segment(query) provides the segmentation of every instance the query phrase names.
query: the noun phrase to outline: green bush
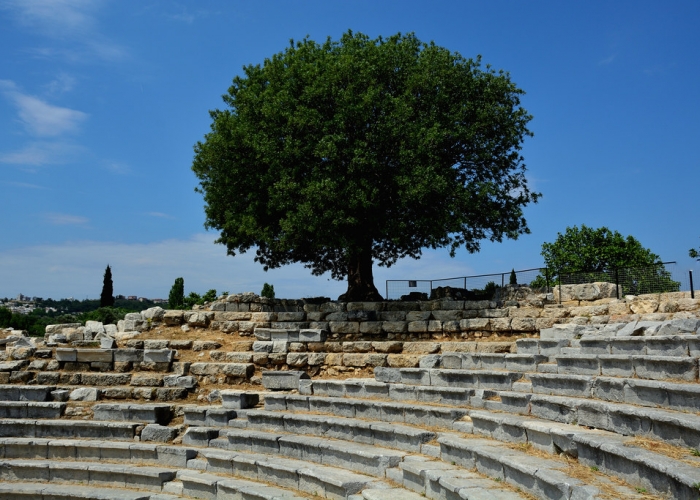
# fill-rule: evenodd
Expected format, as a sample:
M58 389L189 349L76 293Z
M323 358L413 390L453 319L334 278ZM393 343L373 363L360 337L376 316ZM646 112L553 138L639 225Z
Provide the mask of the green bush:
M266 283L264 283L262 290L260 295L269 299L274 299L275 295L274 286L270 284Z

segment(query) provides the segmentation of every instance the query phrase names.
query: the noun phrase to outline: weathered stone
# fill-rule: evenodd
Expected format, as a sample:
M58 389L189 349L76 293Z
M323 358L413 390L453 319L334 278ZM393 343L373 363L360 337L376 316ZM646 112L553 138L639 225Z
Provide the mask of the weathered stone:
M299 381L302 379L309 379L309 375L301 371L266 371L262 373L262 383L266 390L295 390L299 388Z
M184 311L178 310L166 310L163 315L162 319L165 324L169 326L178 326L182 324L184 317Z
M360 323L356 322L336 321L329 321L329 326L331 333L348 334L354 334L359 333L359 327Z
M97 388L89 387L84 387L82 388L78 388L70 392L69 401L97 401L99 397L99 391Z

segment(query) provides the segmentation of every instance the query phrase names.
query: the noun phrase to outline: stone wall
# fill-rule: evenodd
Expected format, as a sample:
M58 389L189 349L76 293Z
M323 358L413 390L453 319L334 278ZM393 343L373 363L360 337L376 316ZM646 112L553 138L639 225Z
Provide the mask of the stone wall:
M507 287L501 301L470 301L447 299L418 302L389 301L385 302L332 302L313 303L302 300L270 300L250 293L231 295L191 311L165 311L161 319L168 325L181 325L185 328L209 328L245 336L253 334L255 328L291 329L320 329L329 331L331 339L356 340L376 340L477 339L494 336L503 337L535 334L556 324L573 323L582 325L616 323L644 320L659 321L671 319L696 317L700 309L700 299L691 299L689 292L630 296L620 299L615 299L615 285L607 283L557 286L551 294L535 293L527 287Z

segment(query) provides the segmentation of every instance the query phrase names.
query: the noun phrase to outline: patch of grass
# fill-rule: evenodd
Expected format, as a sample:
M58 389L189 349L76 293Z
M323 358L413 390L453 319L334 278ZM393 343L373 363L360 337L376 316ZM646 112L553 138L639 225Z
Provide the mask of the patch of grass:
M496 477L492 478L495 482L500 482L503 480L499 477Z
M647 493L647 492L646 488L641 487L637 487L636 489L637 493L643 494Z
M597 466L593 465L594 466L590 466L590 470L596 472L600 471L599 470L599 468Z
M693 456L700 457L700 450L699 450L695 448L690 448L690 454Z

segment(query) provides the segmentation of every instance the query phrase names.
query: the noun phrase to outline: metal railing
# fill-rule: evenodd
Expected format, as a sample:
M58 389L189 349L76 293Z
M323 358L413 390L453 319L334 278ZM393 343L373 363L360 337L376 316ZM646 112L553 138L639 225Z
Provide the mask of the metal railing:
M535 268L517 271L429 280L386 280L386 300L427 300L436 297L438 289L448 287L462 291L462 293L475 298L491 297L496 290L511 284L526 285L544 292L551 292L555 286L562 285L604 282L616 284L618 298L628 295L685 291L690 291L694 298L692 271L687 273L678 269L675 261L661 263L644 267L611 269L603 271L558 271L548 268Z

